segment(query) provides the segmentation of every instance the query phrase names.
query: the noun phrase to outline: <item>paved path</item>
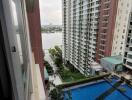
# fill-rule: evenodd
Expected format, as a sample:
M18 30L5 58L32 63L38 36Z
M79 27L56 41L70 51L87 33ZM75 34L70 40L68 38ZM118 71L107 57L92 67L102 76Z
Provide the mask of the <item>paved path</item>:
M45 60L49 62L49 63L53 68L54 72L56 72L57 68L50 56L48 50L46 50L45 53ZM63 84L62 83L62 82L59 76L55 74L56 75L49 76L49 81L53 82L55 85Z

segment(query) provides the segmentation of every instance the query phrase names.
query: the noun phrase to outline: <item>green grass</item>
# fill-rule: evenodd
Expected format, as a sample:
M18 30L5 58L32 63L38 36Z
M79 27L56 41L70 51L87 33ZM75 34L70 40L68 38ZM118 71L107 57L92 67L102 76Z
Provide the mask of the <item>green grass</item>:
M79 72L75 71L72 71L68 69L63 69L63 72L61 72L61 77L64 83L65 82L71 82L76 81L81 79L85 79L86 77Z

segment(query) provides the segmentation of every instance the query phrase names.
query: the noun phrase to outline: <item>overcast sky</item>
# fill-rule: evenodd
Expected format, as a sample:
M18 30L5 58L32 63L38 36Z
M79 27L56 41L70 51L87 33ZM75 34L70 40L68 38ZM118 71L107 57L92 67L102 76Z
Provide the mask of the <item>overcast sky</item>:
M61 0L39 0L40 2L40 11L41 21L41 25L53 24L57 25L61 25L62 23L62 4Z

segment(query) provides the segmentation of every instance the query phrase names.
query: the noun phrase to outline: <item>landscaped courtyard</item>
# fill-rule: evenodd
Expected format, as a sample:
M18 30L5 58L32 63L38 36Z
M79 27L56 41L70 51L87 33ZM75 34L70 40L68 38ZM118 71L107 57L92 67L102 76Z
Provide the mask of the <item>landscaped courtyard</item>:
M54 62L54 63L56 66L58 70L57 70L56 74L60 74L59 75L63 82L70 82L77 81L83 79L87 78L86 77L80 73L77 69L73 68L73 66L71 65L67 65L69 64L65 65L63 64L62 59L62 53L61 49L57 46L53 47L55 48L49 49L49 52L52 59Z

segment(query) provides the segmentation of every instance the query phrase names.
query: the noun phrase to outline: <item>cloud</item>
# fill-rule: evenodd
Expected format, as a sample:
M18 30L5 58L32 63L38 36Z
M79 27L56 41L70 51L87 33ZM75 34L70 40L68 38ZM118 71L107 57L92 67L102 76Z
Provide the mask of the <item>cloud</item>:
M61 25L62 23L62 4L61 0L39 0L40 4L40 11L41 21L41 25L44 25L52 23L52 24Z

